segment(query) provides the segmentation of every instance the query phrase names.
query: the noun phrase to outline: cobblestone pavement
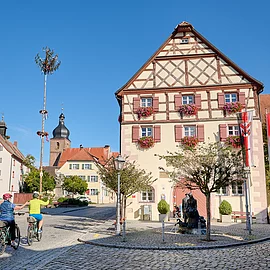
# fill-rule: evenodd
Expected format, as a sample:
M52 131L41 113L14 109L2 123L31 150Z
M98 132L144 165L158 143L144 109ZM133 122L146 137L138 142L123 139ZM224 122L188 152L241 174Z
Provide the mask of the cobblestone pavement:
M45 236L40 243L36 242L30 248L22 238L22 244L16 252L9 247L5 254L0 257L0 270L18 269L22 270L77 269L128 269L158 269L162 270L173 269L270 269L270 240L254 244L250 243L270 236L270 224L252 224L252 236L249 236L244 224L232 223L234 224L212 223L212 239L215 241L205 242L202 235L182 235L174 231L174 222L166 223L164 238L164 243L162 237L161 222L141 222L137 221L127 222L126 241L123 242L123 236L115 236L113 220L98 219L99 215L103 216L101 212L98 214L99 209L94 210L88 209L76 211L75 209L63 210L56 209L48 210L48 214L45 218ZM236 243L249 243L248 245L199 250L190 250L190 248L199 248L212 247L225 244L232 245ZM24 237L26 230L25 222L18 217L17 221L20 226ZM95 245L78 242L78 237L82 241L94 243ZM90 212L97 218L91 218ZM106 246L96 246L101 244Z

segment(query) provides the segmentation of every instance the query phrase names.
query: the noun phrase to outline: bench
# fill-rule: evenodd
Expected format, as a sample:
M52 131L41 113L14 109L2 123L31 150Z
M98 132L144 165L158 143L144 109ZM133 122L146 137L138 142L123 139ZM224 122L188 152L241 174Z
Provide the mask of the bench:
M232 211L232 212L231 216L234 221L237 222L237 220L240 220L242 222L246 221L246 212L240 211ZM256 220L256 216L255 218L253 211L252 213L252 220Z

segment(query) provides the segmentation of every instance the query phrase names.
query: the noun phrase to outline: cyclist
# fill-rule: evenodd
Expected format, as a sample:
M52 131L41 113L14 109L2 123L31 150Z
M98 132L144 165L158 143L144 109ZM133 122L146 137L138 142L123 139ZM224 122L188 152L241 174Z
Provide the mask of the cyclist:
M35 191L33 194L33 199L31 200L27 203L25 205L29 204L29 216L33 216L38 222L38 233L40 233L42 232L43 218L42 214L40 212L40 206L43 205L45 206L49 204L49 200L48 199L45 203L43 200L38 199L39 197L39 193Z
M14 240L15 242L15 225L14 210L21 210L24 206L25 205L19 206L17 206L11 202L10 201L11 197L12 199L12 195L8 193L4 193L6 194L3 194L3 199L5 201L0 204L0 220L7 222L8 226L10 227L11 241L11 246L15 247L13 246L15 246Z

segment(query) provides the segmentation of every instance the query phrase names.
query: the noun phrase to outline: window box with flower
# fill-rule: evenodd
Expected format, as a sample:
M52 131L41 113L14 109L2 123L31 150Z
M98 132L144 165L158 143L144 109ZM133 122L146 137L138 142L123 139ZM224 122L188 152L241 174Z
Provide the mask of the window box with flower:
M223 108L224 114L227 115L227 114L229 115L234 114L238 112L241 112L244 107L242 103L238 102L229 102L231 103L226 103Z
M142 117L148 117L152 115L153 113L153 107L139 107L136 112L138 116L139 121Z
M241 141L240 136L228 136L226 139L225 143L228 145L232 146L234 148L240 148L241 146Z
M197 137L193 136L186 136L181 139L181 144L185 146L185 147L189 147L192 148L196 147L199 141Z
M185 116L183 115L187 116L196 115L198 111L198 109L196 105L194 104L184 104L180 106L179 113L180 111L181 116Z
M152 136L144 136L140 138L139 137L138 141L137 141L140 147L146 149L150 148L154 146L154 140Z

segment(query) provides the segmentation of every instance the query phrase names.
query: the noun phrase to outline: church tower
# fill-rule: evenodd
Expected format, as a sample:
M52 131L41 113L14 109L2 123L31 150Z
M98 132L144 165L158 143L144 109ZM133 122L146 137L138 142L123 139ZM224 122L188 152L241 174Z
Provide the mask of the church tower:
M49 165L52 166L57 166L58 164L59 159L64 149L70 148L71 143L69 139L70 132L69 131L66 127L64 123L65 116L64 116L63 112L62 112L59 117L59 123L57 127L53 130L53 138L50 139L50 158Z

